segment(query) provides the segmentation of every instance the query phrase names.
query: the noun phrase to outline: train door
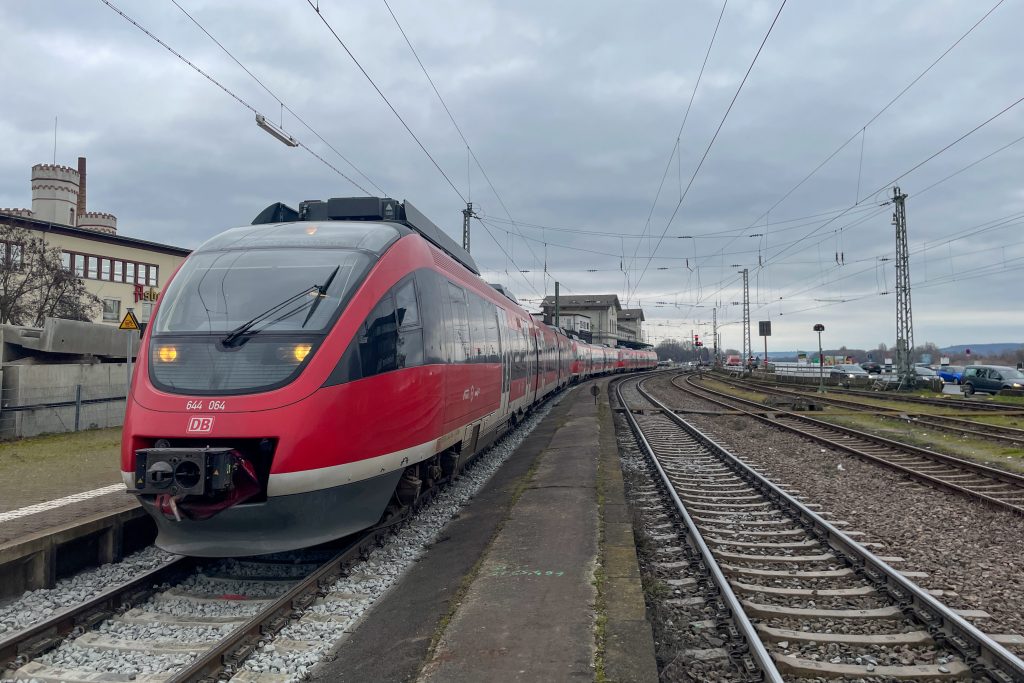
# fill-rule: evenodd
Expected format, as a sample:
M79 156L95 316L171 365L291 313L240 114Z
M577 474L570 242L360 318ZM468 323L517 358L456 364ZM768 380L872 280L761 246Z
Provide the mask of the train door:
M509 333L508 316L506 311L500 307L496 307L499 337L499 351L502 367L502 379L501 390L500 415L504 416L509 413L512 359L512 354Z
M543 368L541 360L541 346L542 344L540 330L536 325L531 325L529 329L529 354L531 366L530 370L530 374L533 386L532 389L531 403L535 403L542 395L541 390L543 374Z

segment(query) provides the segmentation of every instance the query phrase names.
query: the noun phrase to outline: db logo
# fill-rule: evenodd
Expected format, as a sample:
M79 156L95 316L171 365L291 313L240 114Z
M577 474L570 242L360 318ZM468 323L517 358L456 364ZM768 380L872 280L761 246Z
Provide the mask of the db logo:
M194 416L189 418L188 425L186 431L190 433L211 433L214 420L213 416Z

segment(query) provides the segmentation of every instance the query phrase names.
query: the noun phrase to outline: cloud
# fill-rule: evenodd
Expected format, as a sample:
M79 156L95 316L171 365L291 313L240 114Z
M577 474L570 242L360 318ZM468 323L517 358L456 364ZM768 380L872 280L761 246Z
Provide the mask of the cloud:
M474 224L474 255L482 266L524 298L552 293L555 278L567 292L616 291L645 303L654 337L679 336L708 321L717 304L725 344L739 345L739 268L751 273L753 319L773 319L776 343L789 348L812 347L814 322L824 322L835 345L874 347L895 337L894 234L885 202L891 181L1018 98L1023 9L1006 3L859 135L863 125L990 8L969 3L824 3L787 6L679 210L675 208L779 5L768 1L729 5L676 154L676 136L721 6L716 0L688 3L420 3L392 1L396 13L512 216L520 222L605 233L593 234L490 222L488 228L516 263L509 261L480 224ZM252 113L101 4L64 2L0 4L0 43L9 57L0 66L8 97L0 114L0 206L29 206L28 168L53 156L53 116L59 116L58 163L89 156L91 207L116 213L126 235L193 247L225 228L245 223L271 202L360 194L359 189L300 149L285 148L254 126ZM466 149L383 4L320 3L323 12L456 187L454 191L305 3L180 0L183 6L353 164L357 172L286 112L282 124L340 170L374 192L359 170L392 196L409 199L455 236L461 224L461 192L485 216L507 220L506 210L467 157ZM907 194L916 340L943 343L1024 340L1024 330L1013 324L1024 244L1015 222L972 234L968 228L1024 211L1020 179L1024 142L929 190L928 186L1017 138L1024 123L1024 104L897 181ZM281 107L170 3L121 0L118 6L257 109L277 121ZM847 139L851 142L783 200L784 196Z

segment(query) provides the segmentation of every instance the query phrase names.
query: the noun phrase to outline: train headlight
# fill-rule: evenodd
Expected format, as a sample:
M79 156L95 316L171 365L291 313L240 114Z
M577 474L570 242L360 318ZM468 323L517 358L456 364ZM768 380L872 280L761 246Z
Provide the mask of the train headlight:
M310 344L297 344L292 347L292 356L297 362L301 363L309 354L312 348Z
M158 347L157 352L157 357L161 362L170 363L174 362L178 356L178 352L176 347L172 345L163 345Z

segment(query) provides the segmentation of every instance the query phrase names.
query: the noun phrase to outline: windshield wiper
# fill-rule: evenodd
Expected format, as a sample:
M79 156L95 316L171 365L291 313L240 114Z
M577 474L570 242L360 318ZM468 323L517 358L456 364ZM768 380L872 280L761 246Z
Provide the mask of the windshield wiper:
M241 345L236 342L251 332L256 325L278 312L285 307L298 300L313 293L317 293L316 302L323 296L325 290L319 285L312 285L297 294L277 304L230 331L221 341L222 345L231 347ZM297 312L298 308L294 311L290 311L288 315Z
M305 326L309 321L319 305L322 299L325 298L327 291L333 280L339 271L341 266L337 265L322 285L320 285L318 294L311 306L303 322L301 327L305 328Z

